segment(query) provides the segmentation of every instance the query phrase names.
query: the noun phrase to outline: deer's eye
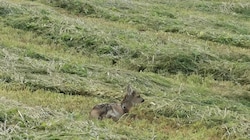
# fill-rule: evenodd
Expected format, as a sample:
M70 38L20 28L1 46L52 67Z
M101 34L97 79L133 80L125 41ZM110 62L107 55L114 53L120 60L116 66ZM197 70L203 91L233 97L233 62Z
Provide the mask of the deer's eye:
M122 109L125 109L126 108L125 105L122 105Z

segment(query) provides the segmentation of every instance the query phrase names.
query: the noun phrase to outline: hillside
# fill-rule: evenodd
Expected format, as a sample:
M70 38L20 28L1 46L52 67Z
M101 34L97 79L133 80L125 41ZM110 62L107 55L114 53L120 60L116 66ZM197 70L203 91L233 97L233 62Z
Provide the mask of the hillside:
M85 0L0 0L0 139L144 139L208 139L250 139L250 2L246 0L223 1L219 0L166 1L162 0L93 0L89 1ZM140 92L145 102L134 107L129 114L125 115L117 123L110 120L97 121L89 119L89 112L95 104L107 102L118 102L122 100L125 87L130 84Z

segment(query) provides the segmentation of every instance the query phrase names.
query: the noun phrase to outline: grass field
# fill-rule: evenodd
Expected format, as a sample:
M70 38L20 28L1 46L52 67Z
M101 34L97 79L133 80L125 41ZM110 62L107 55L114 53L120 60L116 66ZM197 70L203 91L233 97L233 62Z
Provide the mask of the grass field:
M133 139L155 139L159 140L166 139L177 140L204 139L208 140L225 139L250 139L250 2L246 0L194 0L190 1L176 0L105 0L70 0L0 0L0 139ZM144 103L134 107L129 114L124 115L117 123L107 119L102 121L89 119L89 112L95 104L107 102L118 102L122 100L125 88L129 83L140 93L145 100Z

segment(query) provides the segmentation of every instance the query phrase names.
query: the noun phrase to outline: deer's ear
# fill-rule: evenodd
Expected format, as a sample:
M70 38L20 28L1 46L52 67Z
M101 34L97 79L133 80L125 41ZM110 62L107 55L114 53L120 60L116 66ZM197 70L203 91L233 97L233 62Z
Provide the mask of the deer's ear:
M133 90L131 86L129 84L127 87L127 94L130 95L133 93Z

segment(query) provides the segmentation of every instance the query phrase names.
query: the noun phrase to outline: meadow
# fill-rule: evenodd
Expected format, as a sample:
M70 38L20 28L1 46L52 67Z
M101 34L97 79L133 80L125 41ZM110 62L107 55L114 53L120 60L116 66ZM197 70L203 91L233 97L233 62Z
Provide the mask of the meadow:
M169 139L178 140L203 139L207 140L228 139L250 139L250 2L246 0L130 0L70 0L0 0L0 139L109 139L135 139L140 140L151 139L156 140ZM100 103L113 102L120 102L125 94L125 87L129 84L140 93L146 102L134 107L129 114L124 115L117 123L107 119L102 121L90 119L89 113L93 106Z

